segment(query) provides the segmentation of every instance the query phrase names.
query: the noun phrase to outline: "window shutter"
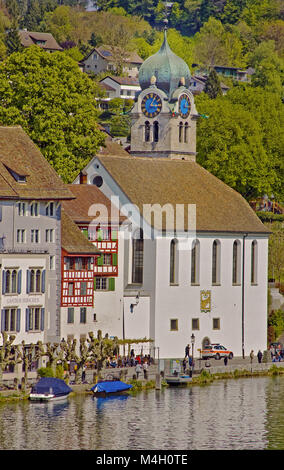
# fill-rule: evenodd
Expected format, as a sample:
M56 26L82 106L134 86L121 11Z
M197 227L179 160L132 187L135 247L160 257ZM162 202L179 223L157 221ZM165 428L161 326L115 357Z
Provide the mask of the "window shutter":
M45 288L46 274L46 270L44 270L42 271L41 286L41 292L44 293L45 293Z
M97 239L98 241L102 241L103 239L103 232L100 228L98 231L97 229Z
M115 291L115 278L109 278L109 291Z
M6 272L4 269L2 276L2 294L5 294L6 290L5 292L6 286Z
M113 253L112 256L112 264L113 266L117 266L117 253Z
M102 266L103 264L103 254L97 258L97 266Z
M112 230L112 234L111 237L112 241L116 241L118 238L118 234L117 230Z
M94 277L94 290L96 290L96 277Z
M20 294L21 292L22 275L22 271L20 269L18 272L18 278L17 282L18 280L17 287L17 293Z
M21 309L17 309L17 313L16 326L16 331L19 332L20 332L21 324Z
M28 332L29 330L29 308L26 308L26 326L25 331Z
M41 331L44 331L44 325L45 309L43 308L41 308L41 318L40 327Z
M30 293L31 283L31 274L30 270L27 270L26 286L26 292L29 293Z

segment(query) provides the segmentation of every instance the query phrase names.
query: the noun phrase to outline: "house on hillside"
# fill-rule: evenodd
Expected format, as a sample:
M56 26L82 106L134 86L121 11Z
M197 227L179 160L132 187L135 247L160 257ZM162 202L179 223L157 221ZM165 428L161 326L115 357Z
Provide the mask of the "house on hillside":
M208 77L207 75L193 75L192 77L191 75L189 90L191 91L193 95L197 95L203 92L205 88L206 82L206 81ZM220 84L223 96L224 95L228 92L229 88L228 86L223 83L220 83Z
M106 97L99 100L106 103L112 99L115 98L130 99L134 100L137 93L139 93L141 90L138 79L131 77L124 77L108 76L98 82L106 94Z
M57 42L54 37L50 33L36 32L31 32L24 30L20 30L19 33L20 40L23 47L29 47L33 45L37 45L48 52L63 51L63 49Z
M115 56L116 50L114 47L103 45L94 48L80 63L80 65L83 69L84 72L98 74L104 72L115 72L117 67ZM143 62L143 59L135 52L128 52L126 51L123 58L123 68L122 72L130 77L137 77L138 75L139 69Z
M238 81L246 82L250 82L251 78L255 71L252 67L250 67L244 70L237 67L233 67L216 65L212 66L216 71L219 74L225 76L223 77L231 78ZM195 73L197 76L204 75L206 71L206 67L202 67L198 64L195 63L191 65L195 69Z

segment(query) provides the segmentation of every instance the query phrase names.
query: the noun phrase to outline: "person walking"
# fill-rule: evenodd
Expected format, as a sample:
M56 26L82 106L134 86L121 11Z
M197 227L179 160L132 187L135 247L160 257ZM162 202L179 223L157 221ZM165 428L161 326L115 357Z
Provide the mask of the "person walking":
M263 355L261 351L259 350L257 355L258 359L258 363L261 363L262 361L262 359Z
M190 347L190 346L188 343L185 349L185 357L189 357Z
M255 351L251 350L250 355L250 360L251 364L252 364L254 356L254 352Z
M228 358L226 355L224 358L224 364L226 367L228 362Z
M137 363L135 371L136 371L136 376L138 381L139 375L142 371L142 369L141 364Z
M148 377L148 373L147 375L148 369L148 364L146 360L143 364L144 379L147 379Z

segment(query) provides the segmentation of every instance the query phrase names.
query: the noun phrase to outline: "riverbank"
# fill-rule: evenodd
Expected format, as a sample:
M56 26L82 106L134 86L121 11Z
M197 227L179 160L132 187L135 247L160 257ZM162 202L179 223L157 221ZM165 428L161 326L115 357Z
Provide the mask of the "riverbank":
M234 368L230 370L223 370L223 367L215 367L213 371L203 369L199 371L195 371L191 382L187 383L182 387L202 386L209 385L215 381L222 380L244 378L252 378L282 375L284 375L284 363L269 363L267 364L253 364L248 367L250 368ZM158 387L156 381L151 373L152 378L138 380L134 378L128 381L133 387L129 393L133 395L139 392L159 388L170 387L162 377ZM17 390L4 390L0 392L0 403L10 401L28 400L30 391L28 387L25 393ZM91 389L93 383L85 383L81 384L70 384L72 391L71 396L74 394L92 394Z

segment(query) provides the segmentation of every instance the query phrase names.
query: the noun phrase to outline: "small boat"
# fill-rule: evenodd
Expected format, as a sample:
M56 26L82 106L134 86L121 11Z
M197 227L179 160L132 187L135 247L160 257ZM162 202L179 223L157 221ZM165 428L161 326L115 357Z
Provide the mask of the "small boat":
M188 375L182 374L183 375L176 374L178 375L171 375L165 376L165 381L166 379L167 384L173 386L184 385L191 382L192 381L192 377Z
M53 401L57 401L66 399L72 390L63 380L55 378L45 377L47 378L41 378L32 388L29 398L32 401L48 402Z
M120 394L125 392L131 389L132 385L124 383L118 379L113 379L109 380L102 380L100 381L91 388L92 393L93 392L94 396L100 397L104 397L113 394Z

